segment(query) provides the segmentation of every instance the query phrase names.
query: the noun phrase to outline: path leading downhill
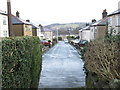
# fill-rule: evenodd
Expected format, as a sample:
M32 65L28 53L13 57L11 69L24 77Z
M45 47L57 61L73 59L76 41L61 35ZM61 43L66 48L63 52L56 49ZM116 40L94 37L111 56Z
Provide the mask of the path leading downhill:
M60 42L52 48L45 54L43 56L43 62L41 75L39 83L39 88L69 88L80 87L85 86L85 75L83 70L83 66L84 64L78 53L70 44L62 42Z

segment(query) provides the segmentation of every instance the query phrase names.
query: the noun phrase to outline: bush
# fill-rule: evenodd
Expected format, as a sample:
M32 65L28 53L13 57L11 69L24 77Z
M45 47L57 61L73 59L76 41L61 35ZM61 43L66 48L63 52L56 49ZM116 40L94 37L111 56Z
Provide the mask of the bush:
M113 88L120 88L120 80L114 79L116 80L111 81L110 83L110 87Z
M2 88L37 88L38 86L39 79L40 75L42 61L41 52L41 48L39 44L39 40L40 41L38 37L13 37L11 38L4 38L2 41Z
M61 42L62 38L63 37L58 37L58 41L59 39Z
M67 39L70 40L74 40L75 38L75 36L67 36Z
M110 81L116 79L120 79L120 62L119 64L120 56L120 36L111 36L113 37L106 38L103 40L97 40L90 43L86 52L84 56L85 60L85 67L86 67L88 71L93 72L95 72L99 77L99 78Z
M85 47L80 47L80 51L82 58L83 59L84 59L84 55L87 49L87 46L83 46Z

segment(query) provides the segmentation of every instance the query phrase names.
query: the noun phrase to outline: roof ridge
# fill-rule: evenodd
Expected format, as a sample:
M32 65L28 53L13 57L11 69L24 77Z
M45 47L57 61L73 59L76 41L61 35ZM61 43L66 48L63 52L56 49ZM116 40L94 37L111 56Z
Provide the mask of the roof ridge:
M7 15L7 12L5 11L0 10L0 14L5 15Z
M5 13L6 13L6 11L0 10L0 12Z
M116 10L109 14L108 16L117 15L115 14L120 14L120 9Z
M28 22L23 19L19 18L16 16L12 14L12 16L16 19L21 23L24 24L28 24L32 25L32 23Z

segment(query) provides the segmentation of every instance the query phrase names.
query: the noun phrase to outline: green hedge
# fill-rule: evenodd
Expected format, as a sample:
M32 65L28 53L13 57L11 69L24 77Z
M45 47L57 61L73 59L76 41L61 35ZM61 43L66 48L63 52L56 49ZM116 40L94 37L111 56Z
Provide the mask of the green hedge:
M13 37L11 38L4 38L2 41L2 88L37 88L38 86L39 79L41 70L42 62L42 51L39 42L40 41L38 37Z
M62 38L63 37L58 37L58 41L59 39L61 42Z

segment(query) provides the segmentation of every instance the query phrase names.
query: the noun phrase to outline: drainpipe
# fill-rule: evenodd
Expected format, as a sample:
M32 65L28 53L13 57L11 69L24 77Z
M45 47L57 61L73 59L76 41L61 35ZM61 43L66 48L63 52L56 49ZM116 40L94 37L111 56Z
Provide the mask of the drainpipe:
M7 9L8 19L8 23L9 35L10 37L13 36L12 24L12 20L11 9L11 0L7 0Z

